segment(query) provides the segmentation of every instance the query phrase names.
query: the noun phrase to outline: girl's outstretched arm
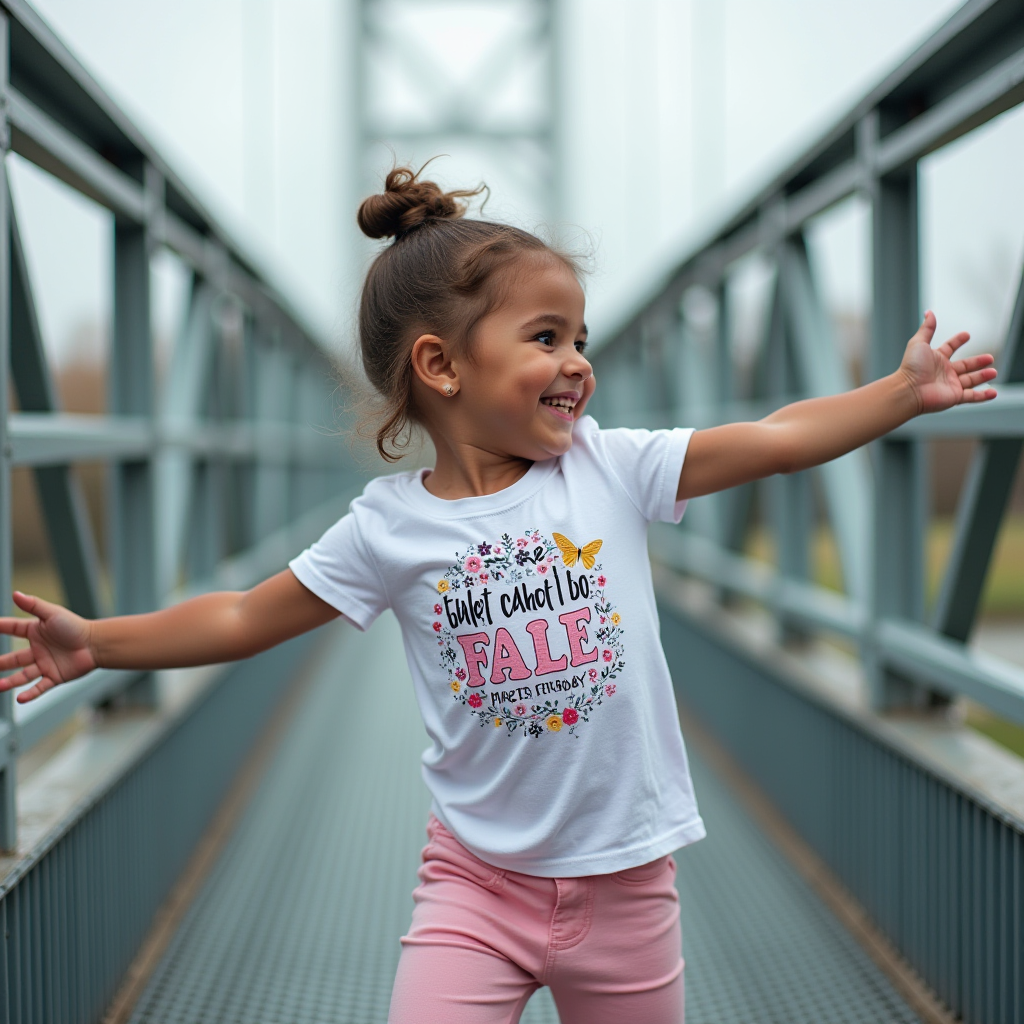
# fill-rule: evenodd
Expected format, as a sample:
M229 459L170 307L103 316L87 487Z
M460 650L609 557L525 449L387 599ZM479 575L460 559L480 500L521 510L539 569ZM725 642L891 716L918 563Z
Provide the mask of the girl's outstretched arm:
M338 611L305 588L288 568L247 591L207 593L159 611L88 621L65 608L31 595L13 592L16 605L36 618L0 618L0 632L29 639L29 647L0 656L0 672L16 671L0 680L0 692L35 682L18 696L18 702L28 702L54 686L83 675L97 667L152 669L214 664L248 657L338 617Z
M790 473L827 462L884 435L918 414L940 411L962 403L985 401L995 397L994 390L973 390L997 377L990 354L955 360L951 357L970 337L963 331L936 348L930 347L937 321L930 311L909 343L900 366L895 373L847 393L801 401L785 406L760 421L730 424L697 431L691 440L679 480L678 500L707 494L778 473Z

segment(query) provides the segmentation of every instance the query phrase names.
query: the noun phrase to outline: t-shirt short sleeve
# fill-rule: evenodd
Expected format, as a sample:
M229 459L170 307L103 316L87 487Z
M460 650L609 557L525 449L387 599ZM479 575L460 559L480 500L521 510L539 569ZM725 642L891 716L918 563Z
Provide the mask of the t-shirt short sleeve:
M614 428L600 431L603 450L612 470L637 508L648 521L679 522L686 507L686 501L676 501L680 474L690 440L694 431L690 428L652 430L628 428Z
M337 521L318 540L289 562L289 567L300 582L324 601L336 608L363 631L388 607L388 601L379 572L364 541L355 515L350 512Z

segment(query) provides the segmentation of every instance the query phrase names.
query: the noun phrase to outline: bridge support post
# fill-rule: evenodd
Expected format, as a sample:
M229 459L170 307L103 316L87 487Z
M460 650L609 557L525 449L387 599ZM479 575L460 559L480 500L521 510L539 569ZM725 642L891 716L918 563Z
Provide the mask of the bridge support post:
M0 448L0 608L5 616L12 614L11 586L12 567L11 492L11 446L8 434L11 326L9 200L5 155L9 147L10 131L7 116L7 87L9 79L9 22L5 13L0 18L0 164L0 429L3 433ZM17 839L14 705L13 692L0 693L0 843L2 850L13 850ZM0 653L10 650L10 639L0 635Z
M814 526L812 481L807 471L772 477L767 483L771 530L775 540L778 570L782 577L803 582L809 580L811 571L810 540ZM787 242L781 242L777 250L778 274L766 341L765 368L767 390L770 397L780 404L791 401L801 393L803 383L794 344L793 310L787 308L787 278L791 272L786 256ZM779 638L782 643L798 643L807 638L807 632L781 611L777 613Z
M109 392L110 413L147 418L153 423L155 389L150 311L149 237L146 225L117 221L114 230L114 289L112 347ZM118 462L111 467L110 486L111 532L109 545L116 613L127 614L149 611L157 608L156 547L153 459L146 457L137 460ZM128 702L151 706L156 702L155 677L148 673L126 692Z
M873 528L875 536L869 600L871 619L894 618L924 621L925 548L928 523L927 452L923 441L885 438L871 446L875 473ZM873 300L869 378L874 380L897 369L908 341L920 321L918 176L916 163L887 176L871 178L873 270ZM923 708L942 700L888 666L868 630L865 655L875 709ZM879 128L876 114L861 128L860 141L869 167Z

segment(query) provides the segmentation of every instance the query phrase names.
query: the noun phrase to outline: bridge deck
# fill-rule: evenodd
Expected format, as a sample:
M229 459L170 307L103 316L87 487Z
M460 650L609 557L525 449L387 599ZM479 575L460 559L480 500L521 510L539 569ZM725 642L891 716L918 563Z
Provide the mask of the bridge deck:
M395 621L387 615L367 635L339 626L328 639L322 662L253 800L154 973L132 1016L133 1024L357 1024L385 1022L400 936L407 925L428 800L417 769L424 742ZM710 838L678 854L687 966L688 1024L823 1024L910 1022L917 1019L851 937L760 832L699 757L692 766ZM533 1024L558 1020L548 989L532 998L523 1019ZM371 686L346 687L345 678L373 681Z

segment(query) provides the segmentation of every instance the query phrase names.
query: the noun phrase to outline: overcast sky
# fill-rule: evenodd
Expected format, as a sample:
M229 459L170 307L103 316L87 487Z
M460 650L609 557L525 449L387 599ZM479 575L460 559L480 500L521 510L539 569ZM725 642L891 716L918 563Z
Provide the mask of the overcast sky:
M950 0L564 0L561 66L565 88L565 219L595 243L597 271L589 285L588 319L596 330L613 317L644 274L695 229L738 201L840 113L960 5ZM352 296L367 251L353 247L355 155L352 151L352 13L350 0L36 0L37 6L61 37L143 128L230 229L251 243L316 321L336 339L349 328ZM950 332L962 326L991 341L1005 317L1024 248L1024 192L1019 185L1024 156L1024 117L1015 111L927 162L923 169L923 297ZM62 360L72 357L78 326L106 319L109 302L109 223L105 216L15 160L13 181L50 349ZM866 221L853 203L814 234L826 288L835 306L856 311L866 303ZM487 174L496 193L488 212L533 226L541 210L488 170L464 159L439 164L440 174L472 184ZM455 67L474 50L472 32L452 0L435 16ZM170 264L160 272L157 305L161 332L171 331L182 278Z

